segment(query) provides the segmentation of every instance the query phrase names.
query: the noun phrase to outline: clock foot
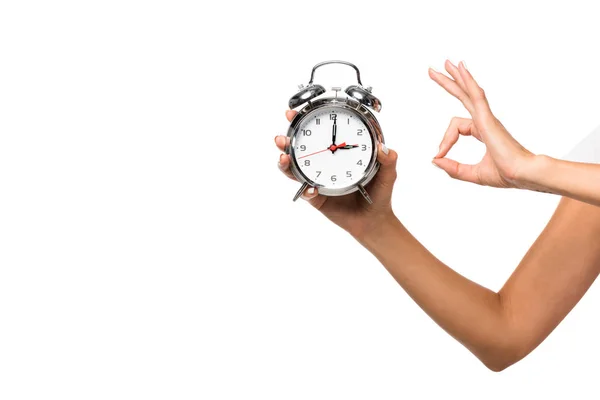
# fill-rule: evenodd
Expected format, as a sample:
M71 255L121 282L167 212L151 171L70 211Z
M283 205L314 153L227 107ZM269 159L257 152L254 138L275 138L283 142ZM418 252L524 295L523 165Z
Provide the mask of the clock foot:
M301 196L304 191L309 185L306 181L305 183L303 183L301 187L295 195L293 199L294 202Z
M369 195L365 189L362 185L359 185L357 186L359 191L364 198L369 204L373 204L373 202Z

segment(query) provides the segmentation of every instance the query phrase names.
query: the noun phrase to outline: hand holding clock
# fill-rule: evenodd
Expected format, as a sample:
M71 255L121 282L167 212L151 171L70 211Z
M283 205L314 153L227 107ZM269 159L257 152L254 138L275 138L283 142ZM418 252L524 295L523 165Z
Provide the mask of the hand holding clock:
M381 164L379 171L375 177L368 185L369 193L374 203L370 205L364 201L361 194L356 192L349 195L336 197L320 196L316 188L307 188L301 197L306 200L331 220L357 238L374 233L381 221L386 219L395 218L391 206L392 189L396 178L396 171L397 153L381 144L377 150L377 159ZM275 136L275 142L279 150L283 152L280 156L278 165L280 170L291 179L296 180L290 170L291 157L284 152L289 143L289 139L286 135ZM327 151L336 148L331 151L353 149L359 145L342 143L338 146L332 145L321 152ZM289 122L297 113L288 109L286 116ZM333 128L333 140L335 140L336 128Z

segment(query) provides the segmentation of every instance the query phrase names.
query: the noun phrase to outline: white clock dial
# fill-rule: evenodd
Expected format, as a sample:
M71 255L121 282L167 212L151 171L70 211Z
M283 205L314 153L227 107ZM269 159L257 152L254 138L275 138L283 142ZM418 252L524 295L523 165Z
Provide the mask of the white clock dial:
M316 184L327 188L342 189L355 184L363 178L373 155L373 140L367 128L358 115L350 110L337 107L324 107L308 114L302 122L292 143L297 164L302 173L310 180Z

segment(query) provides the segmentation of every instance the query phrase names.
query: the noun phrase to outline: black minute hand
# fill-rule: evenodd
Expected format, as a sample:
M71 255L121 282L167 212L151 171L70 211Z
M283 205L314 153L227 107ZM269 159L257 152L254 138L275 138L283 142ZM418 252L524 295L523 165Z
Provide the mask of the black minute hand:
M337 124L337 117L336 119L335 117L334 122L332 129L332 144L335 145L336 143Z

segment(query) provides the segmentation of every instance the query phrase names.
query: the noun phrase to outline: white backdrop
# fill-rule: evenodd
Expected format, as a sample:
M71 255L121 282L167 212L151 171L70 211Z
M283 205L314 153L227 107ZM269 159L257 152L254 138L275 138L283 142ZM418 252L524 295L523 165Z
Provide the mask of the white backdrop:
M547 397L596 398L600 292L595 285L563 323L532 355L500 374L489 371L421 311L368 252L305 203L290 201L298 186L279 174L273 137L286 131L284 111L298 84L307 82L313 65L326 59L344 59L359 65L363 80L384 103L380 119L388 144L400 153L394 201L395 214L434 254L464 275L497 291L551 216L558 199L549 195L477 187L451 180L430 163L451 116L466 114L459 103L427 78L429 65L441 69L445 58L465 62L487 92L494 111L514 136L534 152L561 157L600 123L598 30L594 2L522 2L431 1L407 2L308 1L300 2L195 2L191 1L3 2L0 6L0 399L250 399L542 398ZM326 86L347 86L354 78L349 68L321 69L316 80ZM476 161L483 151L474 140L463 139L452 155L464 161ZM330 254L331 245L348 250Z

